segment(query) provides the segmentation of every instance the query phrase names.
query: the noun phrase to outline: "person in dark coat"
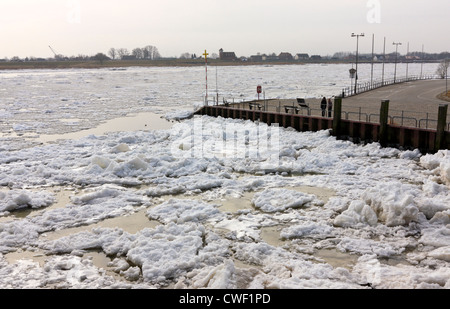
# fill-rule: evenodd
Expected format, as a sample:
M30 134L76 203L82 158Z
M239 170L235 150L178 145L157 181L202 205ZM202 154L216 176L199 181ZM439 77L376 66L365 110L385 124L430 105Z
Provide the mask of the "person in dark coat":
M325 97L324 96L321 102L322 117L325 117L326 113L327 105L327 101Z

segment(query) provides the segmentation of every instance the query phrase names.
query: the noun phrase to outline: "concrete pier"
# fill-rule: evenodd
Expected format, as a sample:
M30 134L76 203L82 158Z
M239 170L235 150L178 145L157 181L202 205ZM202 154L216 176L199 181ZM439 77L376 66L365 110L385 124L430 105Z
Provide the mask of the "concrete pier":
M242 119L263 122L269 125L276 124L286 128L291 127L299 131L316 131L329 129L333 135L340 139L348 139L358 143L378 142L384 147L397 147L403 149L418 149L423 153L433 153L441 149L450 149L450 125L447 121L448 105L435 97L439 94L440 85L431 81L424 81L392 86L399 88L376 90L363 95L370 95L371 99L356 96L344 99L336 96L333 100L333 110L332 117L322 117L320 106L321 99L306 99L307 108L300 106L296 99L272 100L263 100L203 107L197 114L218 117ZM402 117L396 116L397 110L392 110L392 106L403 104L403 100L409 102L407 111L402 111ZM404 93L405 87L410 90L414 87L416 91L409 94ZM372 113L368 114L362 109L362 105L367 109L372 109ZM405 114L406 112L415 113L417 118ZM349 112L349 108L357 108L358 112ZM405 98L400 100L396 93ZM407 85L419 82L419 85ZM385 98L380 100L382 94ZM409 125L410 122L417 125ZM389 96L387 91L391 91ZM429 94L434 93L434 97ZM423 109L424 104L427 108ZM359 106L354 102L358 102Z

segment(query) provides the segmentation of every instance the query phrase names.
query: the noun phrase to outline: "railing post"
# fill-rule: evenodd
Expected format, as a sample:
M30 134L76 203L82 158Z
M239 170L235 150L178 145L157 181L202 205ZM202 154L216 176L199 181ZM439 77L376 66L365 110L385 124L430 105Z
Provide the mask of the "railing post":
M439 149L443 149L445 145L445 129L447 122L447 118L448 104L440 104L439 107L438 118L437 131L435 143L435 149L436 153Z
M390 101L388 100L384 100L381 102L380 117L380 124L379 141L380 143L383 147L387 145L388 137L388 123L389 105Z
M340 97L335 97L334 107L333 124L332 135L337 137L340 135L342 111L342 98Z

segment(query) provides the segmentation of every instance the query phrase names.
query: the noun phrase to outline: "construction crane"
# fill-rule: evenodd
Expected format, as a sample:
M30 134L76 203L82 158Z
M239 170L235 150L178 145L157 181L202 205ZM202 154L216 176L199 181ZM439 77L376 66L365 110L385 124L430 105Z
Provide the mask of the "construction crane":
M64 57L61 55L56 53L54 49L50 46L49 45L50 50L54 53L56 61L57 60L63 60Z

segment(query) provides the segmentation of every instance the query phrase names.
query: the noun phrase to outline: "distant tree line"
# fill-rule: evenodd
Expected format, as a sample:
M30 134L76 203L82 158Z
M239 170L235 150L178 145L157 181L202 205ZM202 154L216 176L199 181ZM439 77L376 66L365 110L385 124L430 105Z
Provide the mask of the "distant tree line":
M180 55L179 59L195 59L202 58L205 56L201 55L198 55L195 53L192 54L188 52L185 52ZM216 53L211 53L208 58L211 59L218 59L219 57L220 56Z
M450 59L450 52L432 53L413 52L411 52L407 54L413 56L420 58L424 60L441 60Z
M98 61L101 63L108 60L156 60L162 58L157 47L150 45L140 48L135 48L130 51L126 48L110 48L107 54L101 53L91 56L80 54L76 56L67 57L62 55L57 55L53 58L41 58L31 57L21 58L16 56L11 58L0 59L0 61L20 62L37 61ZM380 61L383 59L390 61L393 59L398 59L398 61L417 61L440 62L450 58L450 52L433 53L415 52L410 52L405 55L398 53L374 54L374 59ZM355 60L355 52L341 51L328 56L318 57L325 61L332 60L345 61L349 62ZM180 55L177 59L199 59L204 56L198 54L186 52ZM362 61L371 61L373 54L360 53L358 58ZM208 58L211 59L220 59L218 53L211 53ZM277 54L273 53L268 55L263 55L268 59L273 59L277 58ZM238 58L244 61L248 60L255 56L249 58L243 57ZM316 60L311 56L309 60ZM262 56L259 52L257 55ZM290 60L295 62L295 59Z
M149 45L142 48L134 48L131 52L126 48L112 48L108 51L108 55L110 56L112 60L123 60L131 58L140 59L155 60L161 58L158 48L154 46Z

